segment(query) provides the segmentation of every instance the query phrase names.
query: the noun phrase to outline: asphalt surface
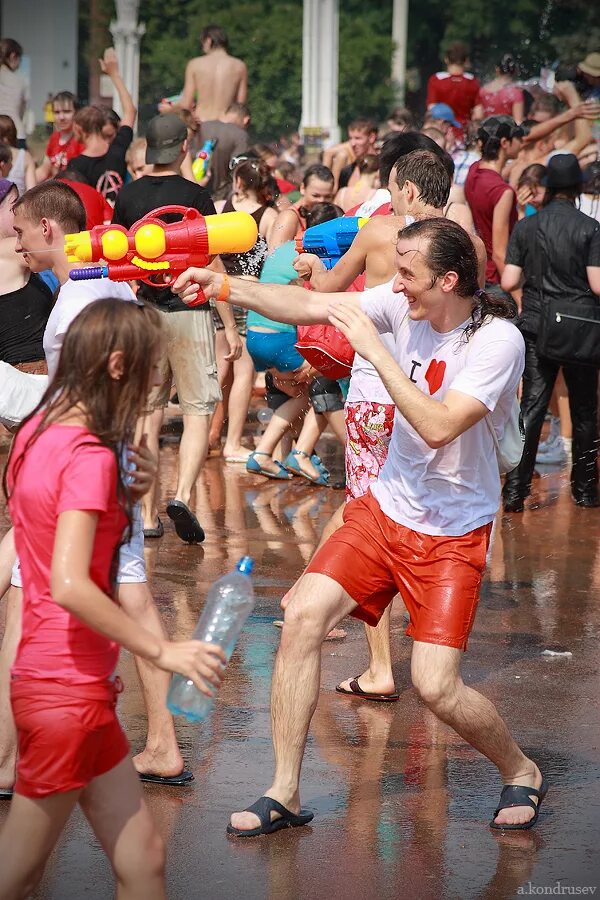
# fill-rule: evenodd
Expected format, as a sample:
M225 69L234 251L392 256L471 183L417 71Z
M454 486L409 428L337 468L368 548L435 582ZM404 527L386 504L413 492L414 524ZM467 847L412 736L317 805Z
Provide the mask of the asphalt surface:
M363 671L366 655L362 625L350 619L345 640L324 644L321 696L311 729L301 782L303 806L316 812L312 825L256 839L236 840L225 835L229 814L252 803L270 783L272 763L269 712L270 676L280 634L272 621L280 617L279 600L303 569L329 516L342 501L344 493L311 486L299 479L281 484L245 474L245 468L210 459L198 484L197 513L208 537L201 547L180 543L165 514L166 537L146 544L152 588L171 635L189 638L200 613L208 585L247 553L255 558L256 607L234 654L212 718L205 726L177 725L183 754L196 775L192 786L181 789L147 786L147 799L168 847L168 892L176 900L244 898L250 900L445 898L460 900L600 893L600 662L600 511L577 509L570 500L565 470L549 470L536 482L535 509L498 519L491 562L463 671L465 680L495 702L522 747L536 760L551 785L536 829L500 835L487 827L499 796L500 784L495 768L434 718L415 697L409 678L410 640L404 636L404 609L397 602L391 621L398 703L381 705L346 698L333 692L338 681ZM73 816L34 896L46 900L104 900L113 896L112 876L105 857L80 812ZM126 687L118 708L134 751L143 745L145 718L132 658L123 652L119 671ZM162 510L174 490L175 443L162 448ZM325 440L327 459L339 473L343 463L338 449ZM0 806L0 825L7 807Z

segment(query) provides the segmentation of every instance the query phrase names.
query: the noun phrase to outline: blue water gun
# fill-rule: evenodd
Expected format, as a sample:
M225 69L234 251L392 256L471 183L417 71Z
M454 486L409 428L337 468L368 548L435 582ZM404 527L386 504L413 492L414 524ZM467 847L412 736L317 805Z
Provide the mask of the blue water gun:
M361 227L368 221L368 217L339 217L308 228L296 244L296 248L299 253L304 252L313 254L319 257L327 269L331 269L348 250Z
M192 172L195 179L199 182L206 177L209 168L212 155L216 144L216 140L211 139L204 141L201 148L198 152L192 164Z

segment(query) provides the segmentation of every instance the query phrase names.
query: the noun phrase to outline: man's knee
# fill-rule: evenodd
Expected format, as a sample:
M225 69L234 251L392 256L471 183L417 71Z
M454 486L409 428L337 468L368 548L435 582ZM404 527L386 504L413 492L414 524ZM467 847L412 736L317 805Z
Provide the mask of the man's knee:
M431 709L446 707L455 701L458 683L456 678L444 671L419 667L413 667L412 674L412 683L423 702Z
M302 577L299 583L295 586L294 593L285 610L284 627L281 643L285 646L289 640L298 640L306 647L312 643L321 644L330 628L337 624L336 609L338 602L342 604L343 589L330 580L315 574L310 574ZM329 583L320 585L320 580Z
M115 862L115 875L122 886L132 885L139 889L140 884L151 882L164 879L166 866L166 851L164 841L154 826L151 827L145 837L136 848L136 853L128 854Z

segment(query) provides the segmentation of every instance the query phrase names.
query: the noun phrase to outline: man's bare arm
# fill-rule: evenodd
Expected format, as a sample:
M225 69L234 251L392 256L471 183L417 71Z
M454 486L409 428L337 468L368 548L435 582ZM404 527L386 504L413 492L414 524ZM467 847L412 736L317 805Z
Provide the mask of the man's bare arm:
M248 73L246 65L242 61L241 66L241 76L236 95L236 100L238 103L245 104L247 100L248 88Z
M330 322L340 329L358 353L373 364L399 411L430 448L437 449L449 444L488 413L487 408L479 400L457 391L449 390L441 401L428 397L406 375L384 345L372 321L363 313L358 304L349 305L347 294L343 302L333 307Z
M107 48L104 53L103 57L100 61L100 65L103 72L108 75L114 86L117 91L122 110L121 125L133 128L136 119L137 111L130 94L120 74L116 53L114 48Z
M262 284L239 278L228 278L229 294L227 298L229 303L253 310L275 321L291 324L327 324L329 320L330 305L345 300L359 308L359 295L354 295L310 292L298 286L289 286ZM196 300L200 287L207 298L217 300L220 293L224 290L224 276L207 269L190 268L180 275L173 285L172 290L179 295L184 302L189 303Z

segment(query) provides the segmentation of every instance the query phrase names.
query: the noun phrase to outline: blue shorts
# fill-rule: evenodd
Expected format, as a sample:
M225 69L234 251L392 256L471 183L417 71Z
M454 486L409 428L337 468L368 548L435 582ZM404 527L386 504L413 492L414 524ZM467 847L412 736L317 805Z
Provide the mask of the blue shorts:
M295 348L296 334L291 332L259 332L248 329L246 337L246 345L257 371L263 371L270 368L283 372L298 370L305 360Z

